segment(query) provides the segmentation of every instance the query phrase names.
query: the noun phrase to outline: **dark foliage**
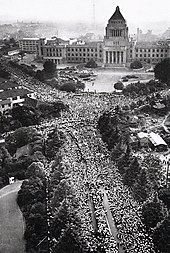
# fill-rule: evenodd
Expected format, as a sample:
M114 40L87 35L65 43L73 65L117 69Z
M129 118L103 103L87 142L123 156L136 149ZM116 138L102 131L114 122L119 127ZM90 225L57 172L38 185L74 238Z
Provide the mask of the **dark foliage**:
M97 62L96 64L95 60L92 59L88 62L87 63L85 66L87 68L97 68Z
M3 66L3 65L0 64L0 77L6 79L10 79L11 75Z
M47 241L45 238L47 234L47 224L46 209L45 200L46 196L44 180L42 176L42 174L36 174L36 176L32 177L32 173L31 172L31 177L26 181L24 181L18 194L17 202L21 209L23 213L26 223L26 227L24 235L25 241L26 239L26 252L30 252L30 250L35 250L36 253L38 249L41 251L42 246L43 250L47 250ZM38 248L38 244L44 239L45 239L43 243Z
M58 131L58 129L54 129L53 131L48 134L48 137L45 144L45 153L47 157L47 158L51 159L56 157L54 156L56 156L58 152L60 147L61 147L64 142L65 138L62 132Z
M118 82L114 84L114 88L118 90L123 90L124 86L122 82Z
M18 63L13 61L9 61L9 64L13 67L20 70L24 73L34 77L36 74L36 73L33 68L34 67L24 64L18 64Z
M153 234L153 242L157 251L157 252L168 253L170 252L170 219L168 216L156 229Z
M160 81L169 85L170 83L170 58L166 58L168 59L165 59L157 64L154 69L155 77L155 78L160 80Z
M170 208L170 187L168 188L163 188L159 190L159 197L164 203L168 208L169 210Z
M150 202L146 202L142 207L142 211L143 223L146 225L147 229L153 228L156 227L157 223L163 220L164 216L163 207L161 203L162 202L157 201L154 201Z
M54 73L56 71L56 67L55 63L54 63L51 61L45 61L45 63L43 65L44 71L47 73Z
M62 91L71 92L75 92L76 90L76 86L74 82L68 82L63 84L58 88Z
M19 121L20 123L23 127L26 126L35 125L39 123L40 118L37 110L36 110L32 107L28 106L24 106L24 105L22 106L17 106L13 108L11 112L12 116L14 119L15 120Z
M139 69L143 67L141 62L136 60L137 61L135 61L130 64L130 68L133 69Z

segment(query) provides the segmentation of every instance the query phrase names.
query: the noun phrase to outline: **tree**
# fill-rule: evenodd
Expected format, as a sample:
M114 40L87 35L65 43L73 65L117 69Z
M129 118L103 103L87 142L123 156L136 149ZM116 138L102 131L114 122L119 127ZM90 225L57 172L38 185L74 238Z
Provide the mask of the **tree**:
M92 59L88 62L87 63L85 66L87 68L97 68L97 63Z
M6 79L10 79L11 75L4 67L4 66L0 64L0 77Z
M139 174L140 170L140 165L139 165L137 157L134 157L132 161L126 171L123 179L124 184L125 184L131 187L136 181L137 179L137 175Z
M39 70L37 70L36 73L35 78L39 79L38 80L43 82L45 80L43 71Z
M149 201L145 203L142 207L142 212L143 222L146 226L148 229L156 227L157 223L164 219L164 213L163 206L159 200L155 198L153 201Z
M42 179L45 177L44 169L44 165L40 162L33 162L27 169L26 173L25 174L26 178L35 177L35 178L38 177Z
M44 71L51 74L55 72L56 71L56 67L55 63L54 63L51 61L46 61L43 65Z
M76 90L76 84L73 82L66 82L68 83L64 83L60 88L61 91L71 92L75 92Z
M160 225L155 228L153 235L153 242L157 251L157 252L168 253L170 252L170 219L168 216Z
M170 187L168 188L166 188L160 189L159 193L159 197L170 210Z
M22 125L23 126L28 126L38 124L39 120L39 116L37 110L30 106L26 106L25 105L21 106L17 106L13 108L12 109L12 116L14 119L19 121Z
M59 150L59 148L63 145L65 136L64 138L64 136L63 133L56 128L53 131L48 134L48 137L46 143L46 156L49 158L54 158L57 154Z
M118 82L114 84L114 88L118 90L123 90L124 86L122 82Z
M54 238L57 239L56 245L54 247L53 252L70 253L75 253L84 252L82 248L82 240L79 227L80 227L80 220L77 215L73 208L68 200L69 199L64 199L61 203L60 207L58 208L54 218L51 225L51 233Z
M160 80L160 81L168 84L170 81L170 58L166 58L168 59L165 59L157 64L156 65L154 69L155 77L155 78Z
M143 67L141 62L136 60L137 61L135 61L130 64L130 68L133 69L139 69Z
M133 188L134 195L137 200L142 202L146 200L148 194L147 193L147 178L145 169L143 167L140 172L134 185Z

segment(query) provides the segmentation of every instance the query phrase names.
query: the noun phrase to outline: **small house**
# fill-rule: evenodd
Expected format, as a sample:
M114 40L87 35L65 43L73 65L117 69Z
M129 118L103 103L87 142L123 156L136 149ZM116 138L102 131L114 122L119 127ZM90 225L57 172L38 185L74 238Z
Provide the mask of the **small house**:
M137 132L137 137L139 141L139 144L141 148L144 147L146 147L147 148L149 144L148 133L144 132L139 132L138 134Z
M159 134L152 132L148 134L148 137L151 144L152 149L159 151L163 151L167 150L168 146L167 144Z

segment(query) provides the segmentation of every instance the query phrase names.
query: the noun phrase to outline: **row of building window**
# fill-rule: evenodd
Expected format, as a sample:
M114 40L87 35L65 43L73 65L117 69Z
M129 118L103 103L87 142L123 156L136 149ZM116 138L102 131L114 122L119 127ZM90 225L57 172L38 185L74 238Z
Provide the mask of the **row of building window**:
M53 51L58 52L62 52L62 49L60 48L46 48L47 53L48 52L53 52L51 51L55 52Z
M152 63L156 63L160 62L160 59L154 59L156 58L152 59L154 58L146 59L142 58L138 58L139 61L143 62Z
M163 51L167 52L167 49L137 49L136 47L136 52L165 52Z
M161 58L159 57L165 57L166 59L167 55L161 54L147 54L149 55L143 54L145 55L139 54L141 55L136 54L136 57L154 57L152 58L156 57L159 58L157 57Z
M48 53L47 51L46 56L49 57L62 57L62 53L58 54L60 53Z
M89 51L93 52L97 52L97 48L67 48L67 51L81 51L79 52L85 51L83 52L88 51L89 53ZM101 52L102 52L101 48L100 51Z
M76 54L72 53L73 54L68 53L68 56L79 56L80 57L85 56L83 57L88 56L95 57L93 56L97 57L97 54L92 54L94 53L88 54L86 55L85 53L81 54L77 54L76 52Z
M36 47L22 47L22 50L25 51L36 51Z
M84 61L89 61L92 59L90 58L80 58L68 57L68 61L74 61L72 62L77 61L82 62L82 61L86 62ZM97 58L94 58L95 61L97 61Z

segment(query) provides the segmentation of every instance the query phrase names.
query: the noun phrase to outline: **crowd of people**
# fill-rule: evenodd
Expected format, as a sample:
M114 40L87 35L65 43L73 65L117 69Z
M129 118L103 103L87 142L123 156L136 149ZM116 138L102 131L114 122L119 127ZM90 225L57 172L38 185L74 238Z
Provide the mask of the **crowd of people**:
M88 213L88 209L86 192L86 184L88 183L90 189L90 193L94 203L96 216L98 223L98 232L104 236L104 243L102 242L105 247L106 252L118 252L118 245L116 237L113 239L110 233L106 218L106 211L103 205L103 198L101 190L102 188L106 189L113 217L117 230L118 235L117 236L124 251L125 252L154 252L153 245L145 230L140 218L140 207L136 201L132 198L128 188L123 185L121 179L120 175L117 170L115 164L111 161L110 156L105 145L102 141L100 135L97 131L95 121L103 111L110 108L110 102L107 96L90 96L84 95L80 97L75 96L71 98L65 98L65 101L69 104L71 113L63 116L63 118L57 123L59 128L64 131L71 132L76 138L80 150L85 161L85 164L78 160L77 156L78 152L73 141L69 141L67 146L63 151L63 165L65 165L78 195L80 192L80 214L83 216ZM114 99L114 104L115 106L116 99ZM120 105L119 100L116 104ZM85 219L87 219L87 215L85 215ZM88 224L86 220L85 224Z
M153 243L146 233L145 228L141 221L141 210L139 205L132 197L127 187L123 185L121 178L114 163L111 159L108 151L106 145L102 142L101 137L96 128L98 118L103 112L111 109L118 105L120 107L128 105L132 102L137 102L137 98L132 100L131 98L109 94L95 94L83 93L79 95L73 94L69 94L62 92L58 93L55 89L25 75L16 75L15 70L12 77L23 86L35 91L37 98L45 101L52 102L61 99L65 103L69 105L69 112L63 112L60 119L54 119L44 122L44 127L49 128L56 126L65 134L67 140L61 149L62 162L71 184L75 191L79 202L78 210L82 223L82 233L93 253L99 247L104 247L105 252L115 253L119 252L132 253L147 253L154 252ZM112 235L107 219L107 212L103 204L103 195L102 188L106 191L109 202L115 228L116 237ZM93 232L97 230L98 236Z

